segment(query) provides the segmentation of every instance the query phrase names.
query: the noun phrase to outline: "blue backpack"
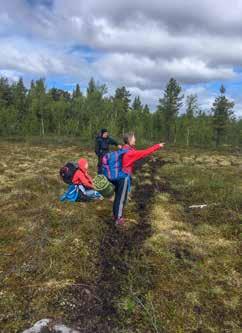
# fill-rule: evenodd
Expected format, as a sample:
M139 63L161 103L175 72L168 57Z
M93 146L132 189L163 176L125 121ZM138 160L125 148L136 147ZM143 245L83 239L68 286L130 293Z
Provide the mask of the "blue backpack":
M122 159L123 155L129 151L129 149L119 149L119 150L105 154L103 157L102 162L102 171L104 176L105 176L111 181L120 180L118 179L124 178L128 176L122 169Z

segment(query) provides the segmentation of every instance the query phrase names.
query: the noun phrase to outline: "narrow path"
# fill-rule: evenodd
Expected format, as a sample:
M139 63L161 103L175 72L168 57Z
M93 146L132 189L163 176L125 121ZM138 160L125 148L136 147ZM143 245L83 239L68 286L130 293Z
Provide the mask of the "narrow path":
M132 265L132 258L143 260L140 256L140 251L146 239L152 235L152 228L149 217L149 209L156 191L159 184L154 181L158 168L162 167L163 162L157 159L148 162L148 171L144 182L144 175L142 170L138 172L135 182L136 183L135 190L132 194L132 198L135 202L135 207L136 223L128 226L128 229L121 230L114 226L108 218L105 222L109 225L100 245L100 273L97 284L91 292L95 296L83 302L83 288L79 291L80 303L78 316L76 318L80 332L91 333L95 332L100 333L119 332L121 318L120 318L116 308L118 300L123 296L123 292L122 287L128 285L127 277Z

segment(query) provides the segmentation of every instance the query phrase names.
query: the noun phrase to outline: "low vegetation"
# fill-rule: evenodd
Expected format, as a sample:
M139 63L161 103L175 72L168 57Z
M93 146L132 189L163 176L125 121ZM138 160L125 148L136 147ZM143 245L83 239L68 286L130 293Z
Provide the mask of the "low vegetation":
M1 252L0 263L1 287L0 310L0 332L13 333L21 332L42 318L52 318L82 332L153 333L239 333L241 320L239 291L241 287L239 252L240 225L242 217L242 159L237 151L229 152L171 149L147 161L134 178L132 195L126 211L127 222L124 230L114 227L111 220L111 205L109 201L90 203L61 203L58 199L66 187L58 178L58 169L64 162L84 156L88 158L92 175L95 175L96 161L93 152L76 146L38 145L19 143L0 143L0 202L1 208L0 215L1 231L0 248ZM188 207L202 204L207 206L192 208Z

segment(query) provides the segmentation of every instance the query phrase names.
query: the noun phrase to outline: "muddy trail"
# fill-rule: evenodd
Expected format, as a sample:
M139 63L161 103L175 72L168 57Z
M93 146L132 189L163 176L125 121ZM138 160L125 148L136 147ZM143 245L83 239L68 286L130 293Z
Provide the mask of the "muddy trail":
M114 226L112 221L108 218L101 222L107 223L108 227L106 232L103 236L100 246L99 253L100 257L97 282L95 286L83 284L79 280L69 291L75 306L75 310L69 314L69 320L81 333L91 333L96 332L101 333L118 332L122 329L119 325L123 322L117 307L119 300L127 294L129 273L132 268L134 259L137 266L137 262L142 261L142 253L141 249L145 240L152 235L152 229L151 222L149 217L152 201L157 191L165 191L165 184L154 180L158 170L164 165L164 162L158 159L153 159L148 162L149 173L144 182L144 176L142 170L139 171L135 180L136 185L135 189L132 193L131 200L135 202L134 214L136 217L135 221L125 229L120 229ZM147 278L147 285L141 285L145 293L148 288L152 287L152 277ZM147 274L145 267L141 267L140 276Z

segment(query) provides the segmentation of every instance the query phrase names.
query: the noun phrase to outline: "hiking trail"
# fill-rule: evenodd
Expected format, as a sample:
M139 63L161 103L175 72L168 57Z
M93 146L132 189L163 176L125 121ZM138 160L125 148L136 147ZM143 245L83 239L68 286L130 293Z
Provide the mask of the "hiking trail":
M78 305L75 310L74 314L71 315L77 329L83 333L103 332L108 333L119 331L120 319L116 307L117 302L123 295L122 286L126 285L129 272L132 266L132 260L142 260L140 251L146 239L152 235L152 227L149 215L153 197L158 190L162 190L162 185L158 182L154 180L158 169L165 163L158 159L151 159L146 165L149 171L149 176L143 177L142 170L138 172L135 181L135 188L131 195L135 203L134 212L136 216L136 221L124 229L117 228L109 218L101 223L108 223L108 228L102 239L99 250L100 258L100 271L96 286L80 286L80 288L75 288L74 296Z

